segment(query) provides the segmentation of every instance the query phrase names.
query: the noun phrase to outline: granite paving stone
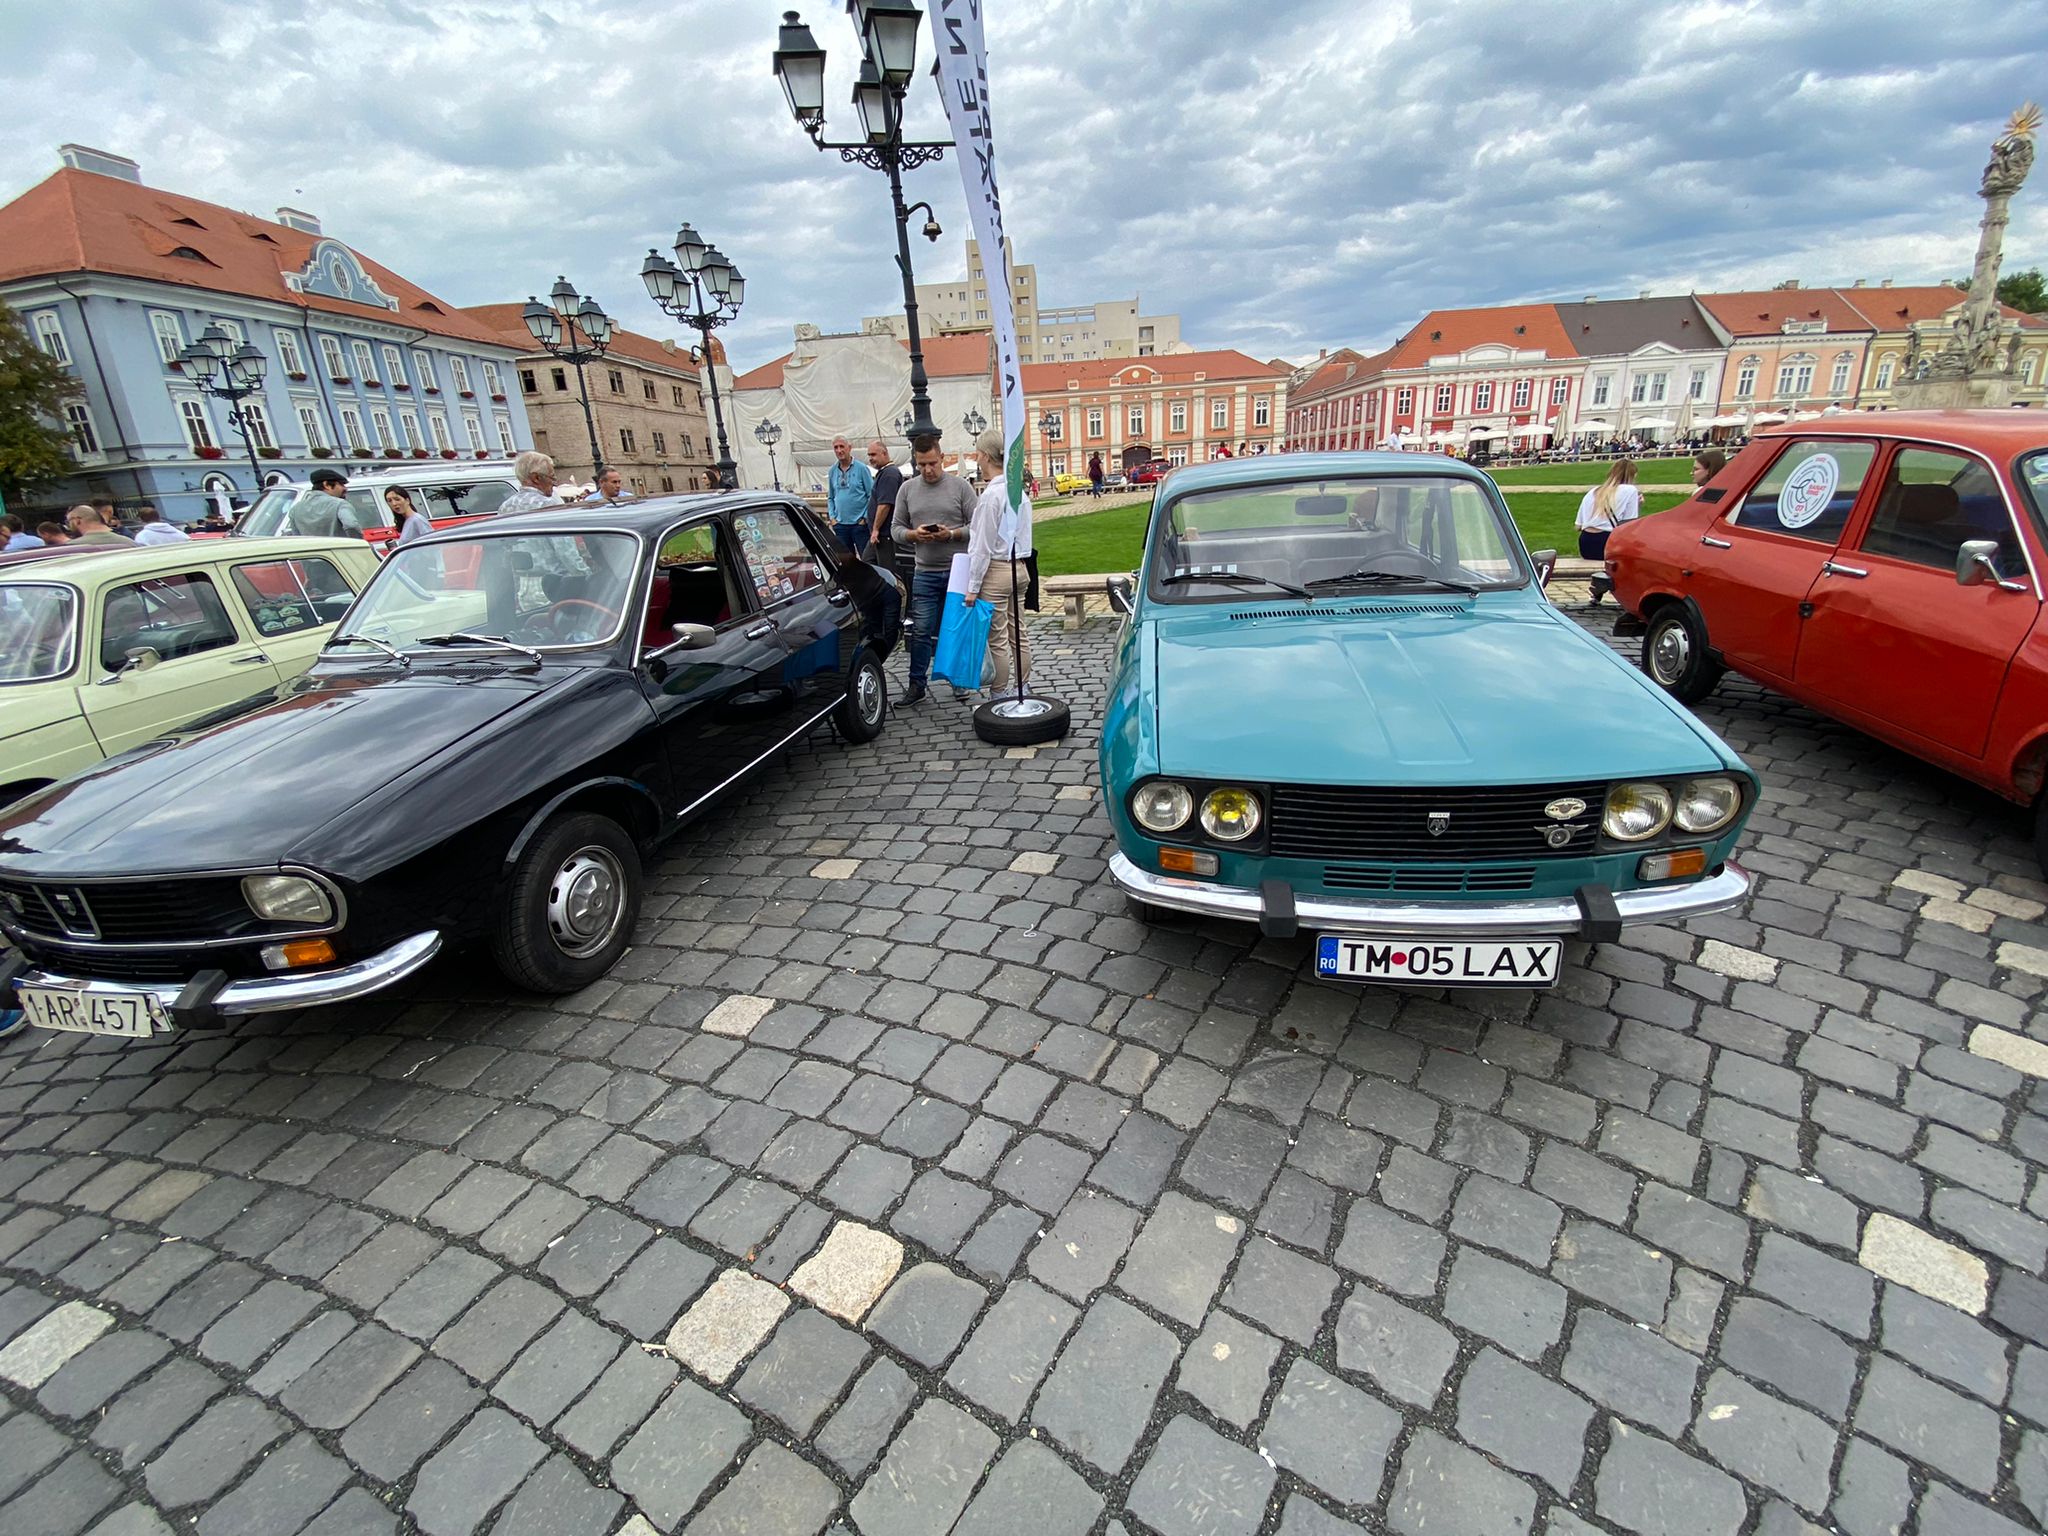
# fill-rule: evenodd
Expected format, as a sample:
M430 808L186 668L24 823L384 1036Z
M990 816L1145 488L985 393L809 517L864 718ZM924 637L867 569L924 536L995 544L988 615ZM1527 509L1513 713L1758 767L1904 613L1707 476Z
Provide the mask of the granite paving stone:
M1327 1265L1262 1239L1245 1244L1230 1283L1222 1296L1222 1305L1304 1347L1314 1341L1339 1287L1339 1275Z
M1567 1308L1567 1293L1562 1286L1479 1251L1466 1248L1454 1259L1444 1294L1443 1313L1446 1320L1474 1332L1529 1360L1540 1357L1561 1337Z
M681 1381L613 1456L609 1468L613 1484L628 1496L656 1527L669 1532L691 1511L710 1484L722 1475L748 1437L749 1427L742 1413L687 1379Z
M1175 1380L1176 1387L1198 1401L1216 1417L1243 1430L1257 1419L1271 1383L1271 1373L1281 1348L1278 1341L1221 1311L1212 1313L1202 1331L1186 1349Z
M810 1308L798 1308L789 1313L733 1386L733 1395L741 1402L780 1421L795 1436L806 1439L827 1409L835 1402L868 1355L868 1345L855 1333Z
M1426 1411L1434 1402L1459 1350L1455 1335L1431 1318L1365 1286L1355 1287L1339 1312L1336 1327L1336 1356L1338 1367L1348 1374L1368 1376L1386 1395Z
M1133 1244L1118 1280L1118 1288L1131 1297L1192 1327L1200 1324L1242 1238L1242 1223L1237 1217L1170 1192L1162 1197Z
M1183 1414L1169 1422L1131 1487L1127 1502L1129 1511L1159 1536L1250 1536L1261 1526L1276 1479L1273 1469L1256 1454L1220 1436L1191 1417Z
M1702 1391L1700 1411L1693 1428L1693 1439L1723 1466L1815 1513L1824 1511L1829 1500L1831 1471L1837 1447L1838 1431L1811 1413L1783 1404L1728 1371L1716 1371Z
M964 1412L939 1400L926 1400L897 1435L880 1466L866 1479L847 1510L861 1536L944 1536L963 1512L973 1489L1000 1444L997 1435Z
M408 1476L483 1400L483 1393L446 1361L424 1359L382 1394L342 1432L339 1444L350 1461L374 1478L393 1484Z
M1647 1536L1733 1536L1748 1516L1746 1502L1738 1481L1651 1434L1611 1420L1608 1447L1600 1463L1594 1486L1594 1504L1599 1516L1621 1528Z
M1306 1359L1297 1359L1287 1370L1261 1432L1261 1442L1278 1466L1297 1474L1341 1503L1367 1504L1377 1497L1388 1453L1402 1428L1400 1416L1381 1401L1327 1373Z
M1033 1418L1055 1441L1105 1474L1114 1476L1124 1467L1179 1354L1179 1342L1169 1330L1113 1295L1102 1295L1090 1305L1077 1331L1070 1337L1037 1400Z
M1568 1493L1577 1482L1587 1447L1587 1434L1594 1409L1571 1391L1489 1347L1472 1360L1458 1389L1456 1427L1463 1440L1512 1467L1542 1478L1560 1493Z
M939 1370L952 1355L987 1300L985 1288L937 1263L924 1263L905 1271L867 1317L866 1325L872 1334L928 1369Z
M873 1463L917 1398L917 1387L907 1372L892 1360L880 1357L873 1361L817 1435L814 1446L849 1478L858 1478Z
M1484 1457L1427 1428L1417 1433L1403 1455L1388 1508L1389 1528L1406 1536L1523 1536L1530 1531L1536 1504L1535 1494L1525 1483L1495 1467Z
M1055 1453L1035 1440L1015 1440L1004 1452L954 1528L954 1536L1087 1536L1103 1509L1103 1499Z

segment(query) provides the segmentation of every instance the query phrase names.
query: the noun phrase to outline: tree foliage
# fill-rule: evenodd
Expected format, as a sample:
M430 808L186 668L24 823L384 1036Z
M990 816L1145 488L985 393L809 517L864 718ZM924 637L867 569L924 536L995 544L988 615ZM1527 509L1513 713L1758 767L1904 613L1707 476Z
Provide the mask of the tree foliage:
M82 393L76 379L38 346L13 310L0 303L0 488L11 500L27 486L70 473L75 467L69 451L69 436L58 425L64 404Z
M2048 313L2048 278L2040 268L2005 272L1997 282L1996 295L1999 302L2027 314ZM1951 286L1964 291L1969 289L1969 278L1952 279Z

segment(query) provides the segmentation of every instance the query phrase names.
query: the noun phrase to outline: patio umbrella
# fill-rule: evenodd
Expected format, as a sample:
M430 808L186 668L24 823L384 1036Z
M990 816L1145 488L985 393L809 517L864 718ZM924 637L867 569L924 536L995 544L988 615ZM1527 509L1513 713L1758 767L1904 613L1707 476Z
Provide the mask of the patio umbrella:
M1454 435L1449 430L1438 430L1430 433L1427 438L1427 442L1431 444L1442 445L1451 443L1454 439Z
M1468 438L1473 440L1484 439L1489 439L1505 435L1502 429L1488 425L1476 425L1469 428L1466 434Z
M1610 424L1602 419L1590 418L1579 421L1573 430L1573 435L1584 435L1590 433L1603 433L1610 430Z
M1755 424L1775 424L1784 422L1789 419L1785 414L1774 411L1767 410L1754 413L1752 419Z
M1550 434L1553 429L1550 423L1540 422L1532 422L1515 427L1511 434L1516 437L1531 437Z
M1674 424L1671 418L1658 416L1634 422L1633 430L1646 431L1658 431L1669 430Z
M1740 414L1725 413L1716 415L1708 420L1705 424L1709 427L1716 428L1738 426L1742 425L1744 419Z

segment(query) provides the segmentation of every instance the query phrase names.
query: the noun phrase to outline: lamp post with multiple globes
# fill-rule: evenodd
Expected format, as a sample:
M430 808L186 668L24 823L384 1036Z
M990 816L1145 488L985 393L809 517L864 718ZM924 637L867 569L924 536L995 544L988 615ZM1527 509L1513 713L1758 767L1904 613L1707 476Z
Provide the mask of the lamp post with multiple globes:
M575 365L591 451L593 481L604 465L583 365L606 356L614 333L614 323L593 298L581 297L565 277L559 277L551 292L549 305L530 297L521 316L530 334L548 355Z
M179 354L179 361L201 391L227 401L231 423L244 442L252 472L251 502L262 492L262 474L258 460L256 434L242 401L262 392L267 360L255 345L239 342L218 323L209 323L196 340Z
M718 489L738 489L737 466L731 455L723 415L711 332L733 321L744 301L745 279L732 262L685 223L676 236L673 261L650 249L640 271L653 302L684 325L700 332L701 346L690 349L690 355L708 374L719 452L715 471Z

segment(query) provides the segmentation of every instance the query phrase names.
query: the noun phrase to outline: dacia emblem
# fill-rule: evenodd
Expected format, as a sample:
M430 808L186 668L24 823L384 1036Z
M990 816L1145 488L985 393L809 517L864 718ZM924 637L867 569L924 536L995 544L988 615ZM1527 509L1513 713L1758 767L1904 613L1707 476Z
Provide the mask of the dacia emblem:
M1585 801L1575 797L1561 797L1550 802L1544 808L1544 813L1550 820L1562 822L1573 820L1583 814L1588 807Z
M1426 824L1426 830L1431 837L1441 837L1448 831L1450 823L1450 813L1446 811L1433 811L1428 813Z
M1574 828L1562 825L1552 825L1537 830L1543 835L1548 846L1554 849L1562 849L1568 846L1574 834Z

